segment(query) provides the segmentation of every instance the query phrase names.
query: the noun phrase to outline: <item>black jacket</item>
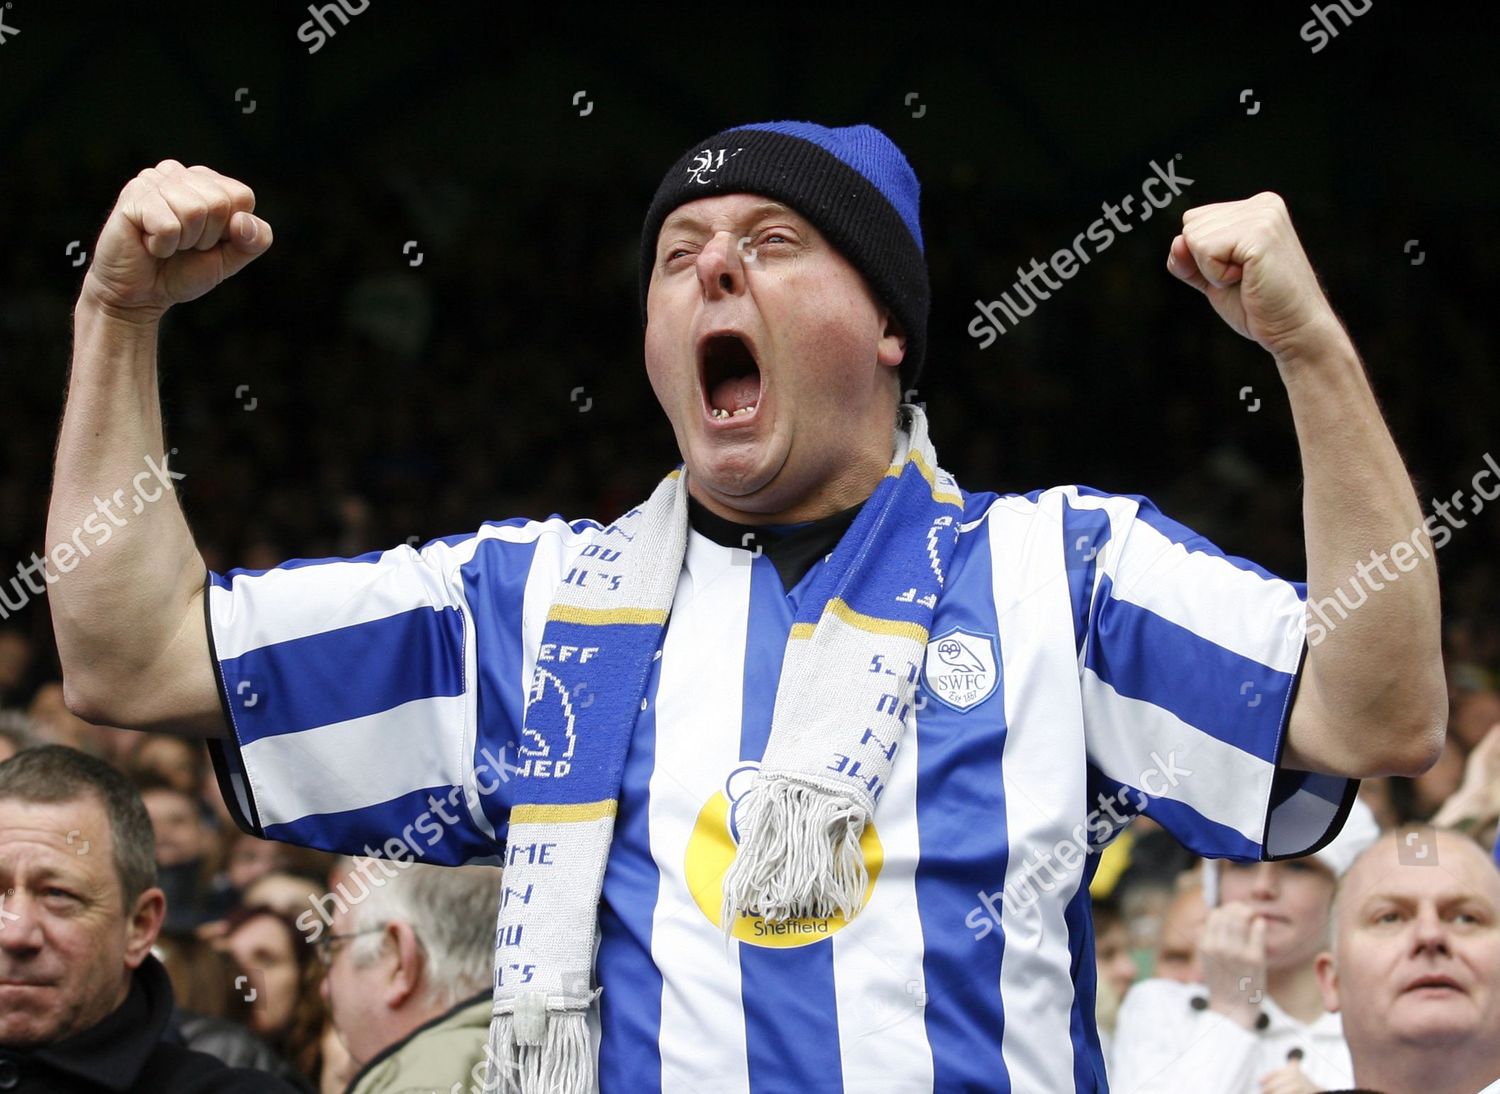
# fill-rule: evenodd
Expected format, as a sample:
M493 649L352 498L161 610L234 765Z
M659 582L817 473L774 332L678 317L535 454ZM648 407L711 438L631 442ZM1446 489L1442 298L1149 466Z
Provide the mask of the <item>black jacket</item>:
M0 1046L0 1094L199 1094L294 1094L294 1088L267 1073L228 1067L212 1057L165 1040L174 1007L172 989L166 970L150 955L134 975L128 997L122 1005L90 1029L59 1042L25 1052Z
M162 1040L214 1057L232 1068L245 1068L271 1074L310 1094L316 1089L293 1065L263 1041L244 1024L228 1019L187 1012L177 1008L174 1013Z

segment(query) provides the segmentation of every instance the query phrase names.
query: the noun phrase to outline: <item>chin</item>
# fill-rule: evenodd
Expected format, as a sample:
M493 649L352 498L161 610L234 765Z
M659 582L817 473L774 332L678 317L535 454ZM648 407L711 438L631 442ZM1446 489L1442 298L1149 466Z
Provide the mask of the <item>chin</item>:
M1396 1024L1399 1039L1405 1042L1427 1046L1450 1043L1463 1044L1475 1035L1477 1026L1476 1017L1467 999L1455 999L1447 1002L1427 1002L1419 1009L1409 1007Z
M13 1015L8 1019L0 1019L0 1045L15 1049L26 1050L46 1045L57 1039L57 1031L56 1024L32 1015Z
M760 444L727 451L711 446L695 460L688 462L688 473L718 496L736 501L750 500L770 488L780 470L779 463Z

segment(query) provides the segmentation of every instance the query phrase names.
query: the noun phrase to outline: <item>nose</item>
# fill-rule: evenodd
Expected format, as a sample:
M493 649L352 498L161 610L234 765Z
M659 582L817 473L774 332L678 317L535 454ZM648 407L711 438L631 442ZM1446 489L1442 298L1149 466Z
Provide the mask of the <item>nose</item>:
M1413 919L1413 948L1416 953L1448 953L1448 927L1434 907L1424 906Z
M1279 891L1279 869L1275 863L1261 862L1252 869L1252 877L1251 894L1257 898L1270 900L1275 899Z
M744 283L744 270L737 236L727 230L721 230L708 239L698 257L696 270L706 299L713 299L743 291Z
M9 955L26 956L36 953L42 948L43 936L40 922L30 901L17 891L0 891L0 950Z

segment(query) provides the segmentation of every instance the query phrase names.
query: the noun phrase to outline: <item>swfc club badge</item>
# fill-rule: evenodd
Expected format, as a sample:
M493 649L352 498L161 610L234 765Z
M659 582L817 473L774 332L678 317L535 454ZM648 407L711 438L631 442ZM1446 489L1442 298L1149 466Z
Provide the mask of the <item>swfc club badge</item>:
M983 702L993 694L998 684L997 649L993 636L977 634L954 628L928 641L924 662L924 678L927 688L935 698L956 710L965 711Z

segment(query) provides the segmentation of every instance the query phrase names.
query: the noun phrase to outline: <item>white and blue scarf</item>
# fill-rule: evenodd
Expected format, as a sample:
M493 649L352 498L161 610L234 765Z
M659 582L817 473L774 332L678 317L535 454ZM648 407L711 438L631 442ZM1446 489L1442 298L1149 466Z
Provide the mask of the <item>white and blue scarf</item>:
M646 502L594 534L556 590L546 621L526 707L509 823L507 864L499 913L487 1091L526 1094L589 1094L596 1082L587 1015L600 989L591 986L598 908L628 747L678 581L688 534L686 470L679 468L661 482ZM890 467L803 597L787 643L768 743L743 813L739 852L724 878L722 924L727 938L738 916L754 913L772 922L798 917L854 916L862 905L869 880L859 840L885 788L910 713L934 611L957 538L963 503L957 485L937 464L921 408L903 404Z

